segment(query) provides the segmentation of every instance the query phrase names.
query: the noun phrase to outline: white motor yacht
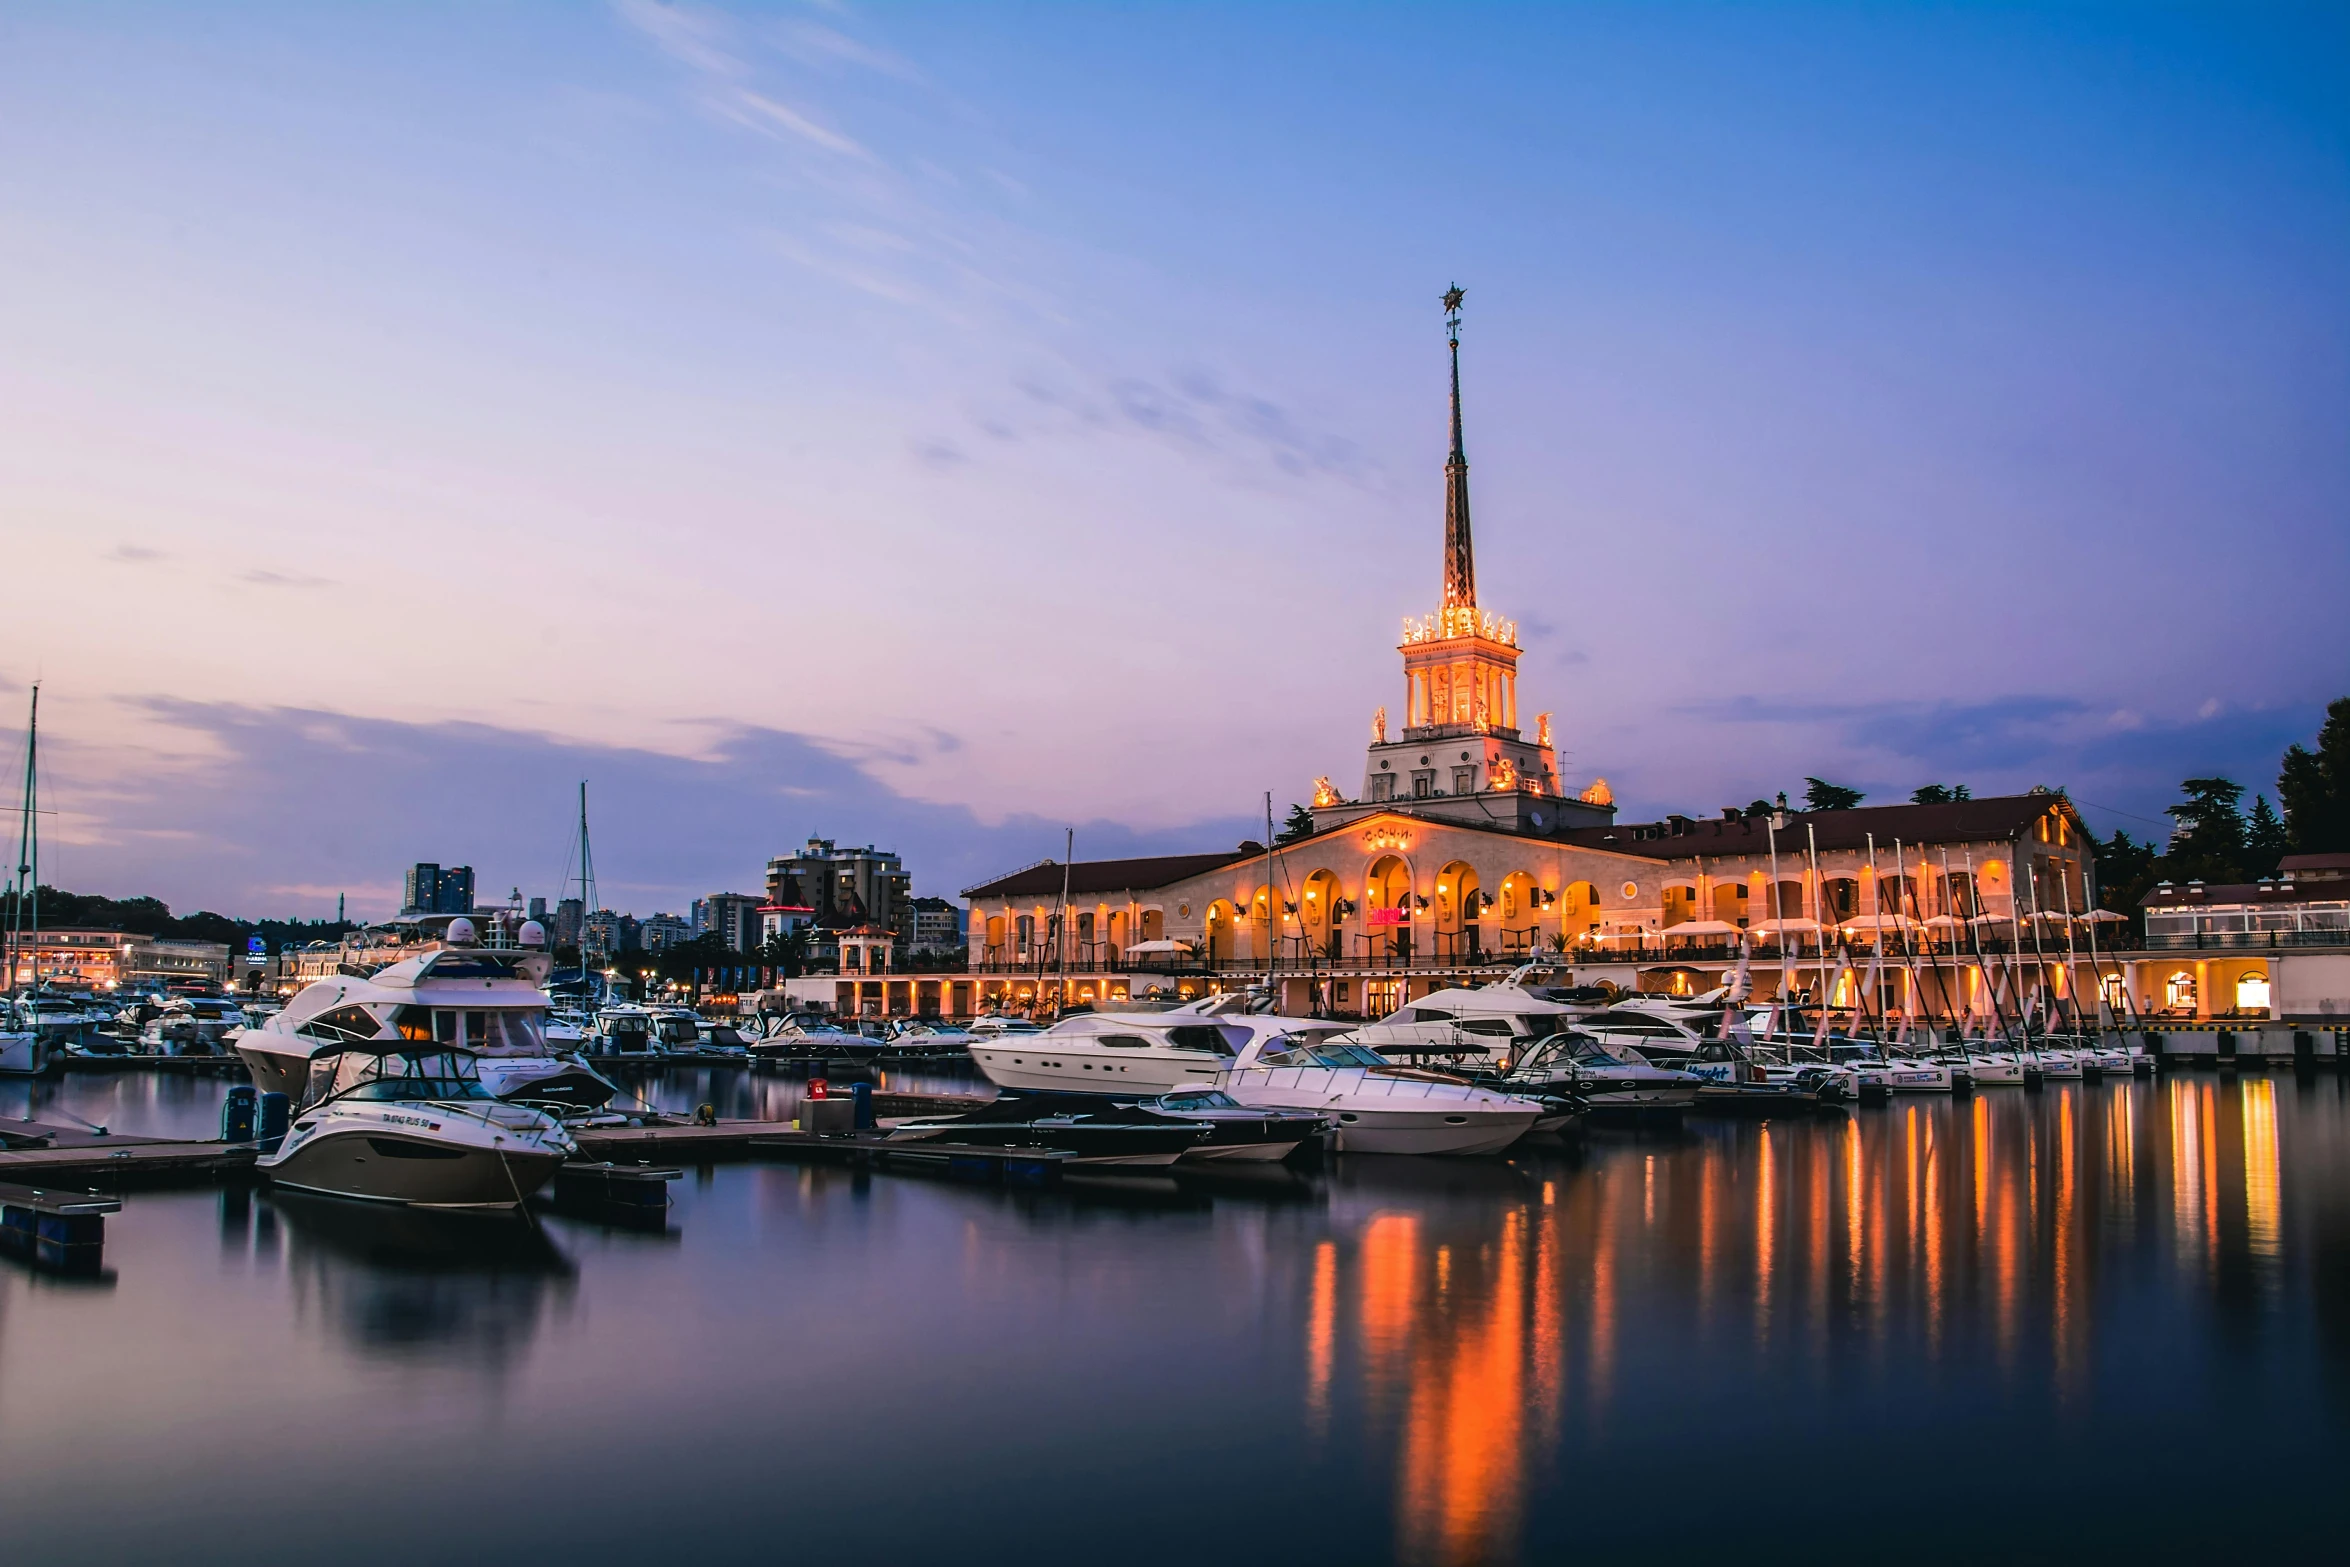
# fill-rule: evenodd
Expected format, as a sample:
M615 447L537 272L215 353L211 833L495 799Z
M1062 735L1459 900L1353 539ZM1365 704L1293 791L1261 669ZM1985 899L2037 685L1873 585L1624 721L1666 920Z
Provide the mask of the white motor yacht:
M914 1020L898 1023L887 1037L885 1055L892 1054L923 1056L967 1053L978 1037L968 1030L935 1020Z
M1333 1146L1340 1152L1421 1155L1496 1154L1516 1142L1544 1116L1548 1107L1534 1099L1493 1091L1443 1073L1395 1064L1367 1046L1348 1041L1346 1029L1315 1021L1251 1016L1218 1020L1248 1024L1252 1036L1223 1075L1222 1086L1238 1103L1255 1108L1313 1111L1331 1118Z
M775 1024L767 1034L749 1043L748 1052L754 1058L808 1060L853 1059L872 1053L873 1046L862 1035L840 1027L818 1015L794 1013Z
M308 1078L292 1124L278 1149L260 1156L255 1167L275 1185L324 1194L423 1207L500 1209L520 1206L578 1150L554 1118L530 1107L498 1101L479 1080L468 1052L433 1043L396 1038L344 1043L308 1062Z
M1643 1007L1624 1002L1585 1014L1574 1025L1575 1031L1593 1038L1615 1055L1631 1051L1661 1067L1676 1068L1695 1057L1708 1041L1698 1021L1668 1010Z
M1473 988L1446 988L1409 1001L1387 1017L1354 1029L1354 1039L1374 1050L1408 1056L1442 1056L1467 1065L1505 1067L1524 1048L1577 1022L1595 1009L1591 1004L1565 1000L1555 988L1528 983L1528 969L1519 969L1495 984Z
M1025 1035L1043 1032L1043 1027L1030 1019L997 1015L978 1017L969 1025L968 1032L975 1036L983 1037L1003 1035Z
M14 1003L13 1029L31 1033L40 1038L51 1056L70 1050L95 1033L99 1020L72 999L61 994L35 993L18 997Z
M219 997L175 996L165 999L140 1032L140 1045L148 1053L170 1055L207 1055L228 1053L232 1040L245 1029L248 1021L236 1002Z
M551 1048L546 1030L547 997L538 985L549 959L542 949L486 949L472 945L471 922L457 921L449 927L455 940L386 967L365 979L342 974L308 984L280 1013L240 1033L234 1043L259 1088L301 1098L315 1062L349 1048L390 1041L438 1045L467 1052L471 1076L495 1099L589 1110L607 1103L618 1088L572 1054Z
M1595 1114L1617 1113L1664 1115L1686 1111L1697 1099L1700 1081L1689 1074L1652 1065L1630 1050L1619 1055L1588 1034L1569 1029L1538 1042L1523 1052L1503 1081L1535 1091L1564 1089L1587 1101Z
M1212 1086L1250 1036L1231 1020L1178 1009L1167 1013L1077 1013L1040 1032L1009 1031L975 1037L969 1048L974 1063L1001 1089L1034 1092L1073 1092L1148 1097L1189 1085Z
M692 1054L700 1051L702 1020L691 1008L671 1005L649 1006L651 1036L654 1048L663 1053Z
M594 1015L586 1048L587 1053L597 1055L648 1055L653 1053L653 1015L650 1009L634 1003L616 1002L601 1007Z

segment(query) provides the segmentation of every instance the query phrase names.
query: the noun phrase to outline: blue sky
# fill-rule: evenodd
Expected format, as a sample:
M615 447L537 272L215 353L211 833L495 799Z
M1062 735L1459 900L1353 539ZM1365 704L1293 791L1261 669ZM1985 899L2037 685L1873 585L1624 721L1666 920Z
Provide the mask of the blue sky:
M1606 776L1633 817L1737 803L1822 773L1891 799L1926 781L2069 785L2103 824L2146 828L2180 776L2217 768L2262 788L2350 673L2324 623L2350 559L2350 21L2327 7L698 7L0 7L0 515L16 590L0 627L0 680L44 680L55 881L251 912L382 911L407 859L472 860L485 884L552 890L576 776L609 781L598 868L642 912L731 884L809 834L896 842L929 892L1055 851L1067 820L1092 851L1227 843L1261 800L1354 779L1371 709L1397 699L1396 626L1437 594L1445 283L1470 290L1463 350L1482 598L1524 627L1527 711L1553 710L1570 777Z

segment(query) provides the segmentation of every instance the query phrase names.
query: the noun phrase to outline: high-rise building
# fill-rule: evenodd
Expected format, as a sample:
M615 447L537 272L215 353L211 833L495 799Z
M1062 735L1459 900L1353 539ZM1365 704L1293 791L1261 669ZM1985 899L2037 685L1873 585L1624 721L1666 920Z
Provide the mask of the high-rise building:
M411 916L437 913L470 914L474 907L474 870L469 866L456 866L445 869L436 863L418 862L410 867L404 878L402 914Z
M908 944L909 950L927 952L959 952L965 945L963 910L944 899L925 897L911 900L912 937Z
M411 866L404 878L402 913L406 915L426 914L438 911L441 868L438 864L419 862Z
M575 947L579 945L582 928L584 909L581 899L574 897L561 899L556 906L550 937L553 945L559 947Z
M692 935L715 934L728 950L748 953L761 942L759 910L764 900L756 896L727 892L717 892L694 902L691 908Z
M837 847L832 839L811 838L799 853L769 860L767 870L768 903L813 908L817 925L834 929L870 924L888 927L905 943L912 943L911 879L895 851L883 851L871 846Z
M548 918L547 901L543 896L529 898L527 916L530 920L545 924Z

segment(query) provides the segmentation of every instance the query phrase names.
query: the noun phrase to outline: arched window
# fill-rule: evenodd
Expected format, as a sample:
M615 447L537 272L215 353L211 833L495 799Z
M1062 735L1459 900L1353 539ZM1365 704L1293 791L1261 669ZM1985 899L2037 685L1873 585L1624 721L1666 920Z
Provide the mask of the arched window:
M2196 1005L2196 983L2192 972L2178 971L2169 976L2165 984L2165 1003L2168 1010L2176 1012L2192 1012Z
M2235 988L2235 1008L2240 1013L2266 1012L2271 1006L2271 988L2267 975L2262 970L2251 970L2238 977Z

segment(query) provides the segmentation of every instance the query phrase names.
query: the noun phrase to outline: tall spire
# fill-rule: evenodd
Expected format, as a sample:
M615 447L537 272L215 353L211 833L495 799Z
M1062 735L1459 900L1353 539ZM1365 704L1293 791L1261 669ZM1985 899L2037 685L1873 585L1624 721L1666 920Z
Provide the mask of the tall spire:
M1476 604L1468 486L1468 467L1464 451L1459 370L1460 309L1465 293L1456 283L1444 294L1451 359L1451 444L1446 466L1445 543L1443 610L1472 609Z

